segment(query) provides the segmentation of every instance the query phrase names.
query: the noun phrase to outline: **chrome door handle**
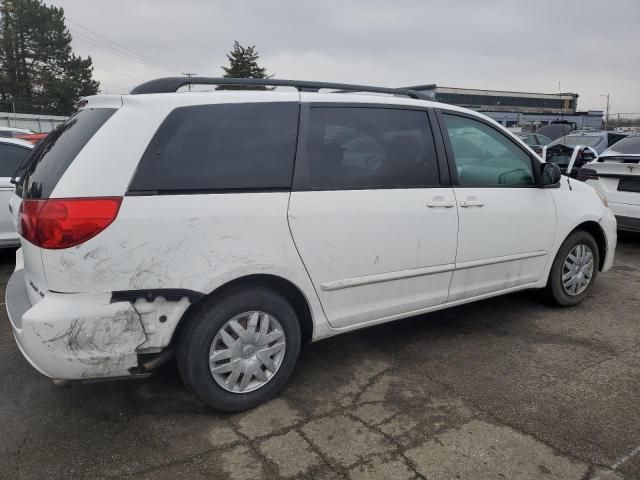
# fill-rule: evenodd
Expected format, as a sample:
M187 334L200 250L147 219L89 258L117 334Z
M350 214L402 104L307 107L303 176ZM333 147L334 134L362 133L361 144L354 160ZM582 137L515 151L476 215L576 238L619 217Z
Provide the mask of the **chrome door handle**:
M429 208L451 208L455 206L455 202L451 201L431 201L426 204Z
M469 200L465 201L462 201L459 203L460 207L466 208L471 207L480 207L484 206L484 202L476 200Z

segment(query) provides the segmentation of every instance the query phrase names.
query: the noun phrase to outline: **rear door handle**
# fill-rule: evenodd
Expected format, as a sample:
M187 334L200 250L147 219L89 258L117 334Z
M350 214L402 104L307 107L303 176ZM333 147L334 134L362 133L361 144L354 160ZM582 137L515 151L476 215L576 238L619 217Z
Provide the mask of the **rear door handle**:
M466 208L471 207L480 207L484 206L484 202L477 200L465 200L467 201L462 201L459 203L460 207Z
M455 202L451 201L431 201L426 204L429 208L451 208L455 206Z

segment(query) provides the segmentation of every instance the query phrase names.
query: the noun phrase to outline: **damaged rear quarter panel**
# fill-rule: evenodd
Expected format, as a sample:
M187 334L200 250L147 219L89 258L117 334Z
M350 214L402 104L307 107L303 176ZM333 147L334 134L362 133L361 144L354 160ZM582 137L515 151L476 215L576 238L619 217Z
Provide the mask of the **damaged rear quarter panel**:
M112 292L163 288L184 289L207 294L229 281L243 276L262 273L280 276L297 285L308 300L315 321L324 319L316 294L293 243L287 222L288 192L138 196L125 196L116 221L100 234L79 246L63 250L43 250L42 260L50 289L59 292ZM142 349L152 351L167 345L176 326L187 306L182 298L180 302L164 302L162 298L158 304L133 303L141 316L147 339ZM167 317L161 324L159 319L163 314Z
M22 339L34 362L39 365L46 374L55 378L77 379L107 377L128 375L130 368L137 366L136 348L145 342L146 338L139 315L129 302L110 303L110 296L105 294L48 294L44 300L25 313L23 317Z

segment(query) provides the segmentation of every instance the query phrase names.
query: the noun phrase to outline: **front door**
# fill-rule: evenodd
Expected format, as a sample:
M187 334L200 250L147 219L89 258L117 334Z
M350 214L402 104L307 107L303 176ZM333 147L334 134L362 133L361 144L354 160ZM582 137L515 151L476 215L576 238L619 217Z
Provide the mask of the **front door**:
M556 228L556 209L550 190L539 188L535 179L534 158L513 139L497 127L478 118L451 112L441 115L448 147L448 153L455 166L452 170L455 196L457 200L459 216L458 251L449 300L454 301L530 284L540 279L550 255Z
M372 107L346 106L336 103L311 106L303 116L300 153L296 162L296 178L289 209L289 222L295 243L317 291L322 305L331 325L340 328L377 320L388 319L446 302L455 260L458 221L453 189L441 183L427 111L405 109L396 106Z

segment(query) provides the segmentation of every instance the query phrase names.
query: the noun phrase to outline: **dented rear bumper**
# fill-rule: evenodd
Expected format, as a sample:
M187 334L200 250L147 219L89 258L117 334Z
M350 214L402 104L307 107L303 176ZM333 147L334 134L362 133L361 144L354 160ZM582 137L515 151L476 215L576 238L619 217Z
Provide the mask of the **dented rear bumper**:
M6 290L6 308L16 341L22 353L32 366L48 377L60 379L92 379L128 376L138 365L137 349L147 341L140 316L130 302L111 303L111 294L91 293L65 294L47 292L41 301L34 305L28 299L23 269L19 265L11 277Z

